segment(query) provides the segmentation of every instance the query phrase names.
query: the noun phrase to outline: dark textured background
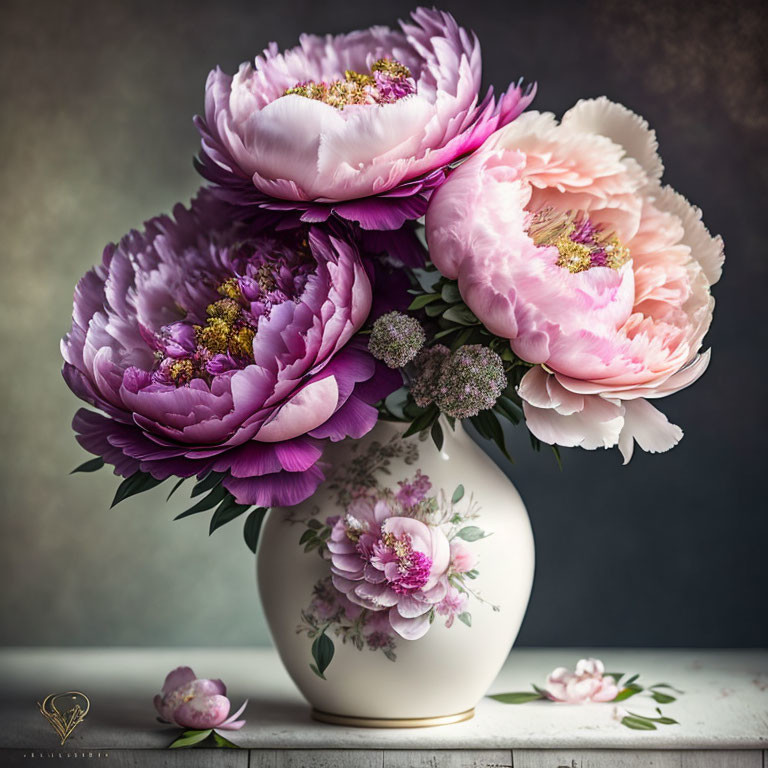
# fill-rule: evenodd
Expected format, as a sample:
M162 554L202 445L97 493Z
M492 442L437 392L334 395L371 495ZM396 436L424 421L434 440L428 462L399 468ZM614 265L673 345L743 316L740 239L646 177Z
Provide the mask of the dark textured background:
M375 23L392 23L409 10L409 3L275 2L98 2L5 0L0 28L0 117L2 356L0 575L2 583L0 644L247 644L267 641L252 582L252 562L236 531L220 531L208 542L202 521L169 522L178 507L165 508L160 490L106 513L116 482L103 471L98 477L67 477L67 470L84 459L68 429L76 403L59 378L58 339L68 326L72 289L79 275L99 258L102 244L193 193L198 183L190 162L198 142L190 117L201 108L205 75L216 63L230 71L273 39L290 46L301 31L338 32ZM581 97L606 95L642 114L657 129L668 182L704 209L708 227L725 238L727 258L710 342L714 352L710 371L694 387L661 403L664 411L687 432L682 444L662 457L638 453L627 468L616 452L564 451L564 471L559 473L549 453L531 454L524 434L512 435L517 462L509 473L529 506L537 542L538 575L519 643L529 645L766 646L768 507L765 500L766 248L768 25L758 3L708 2L471 2L442 3L482 40L486 82L501 88L521 75L540 84L535 108L561 113Z

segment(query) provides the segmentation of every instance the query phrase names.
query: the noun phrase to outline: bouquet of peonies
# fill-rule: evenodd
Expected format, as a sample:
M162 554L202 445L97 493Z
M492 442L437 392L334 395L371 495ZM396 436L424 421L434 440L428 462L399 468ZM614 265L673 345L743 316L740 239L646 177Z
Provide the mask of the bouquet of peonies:
M650 403L689 385L704 373L710 354L700 352L714 310L710 287L719 277L723 261L722 240L709 234L697 209L662 182L655 135L642 118L604 98L580 101L558 121L552 114L527 111L535 90L515 84L499 95L481 93L480 43L448 14L419 7L397 30L379 26L338 36L302 36L297 47L282 52L273 44L233 76L216 69L207 78L204 115L195 120L203 141L196 167L207 181L194 200L106 247L101 262L77 284L71 331L62 339L63 377L76 395L97 410L80 409L72 422L80 445L96 457L77 469L89 472L109 463L122 479L114 503L171 479L192 479L195 502L181 517L213 509L210 531L246 513L245 540L253 549L267 507L295 505L311 496L324 478L323 451L330 441L361 438L382 418L409 422L407 434L430 432L439 447L445 426L465 418L506 453L503 424L524 422L535 445L619 448L626 464L636 443L647 452L667 451L683 433Z

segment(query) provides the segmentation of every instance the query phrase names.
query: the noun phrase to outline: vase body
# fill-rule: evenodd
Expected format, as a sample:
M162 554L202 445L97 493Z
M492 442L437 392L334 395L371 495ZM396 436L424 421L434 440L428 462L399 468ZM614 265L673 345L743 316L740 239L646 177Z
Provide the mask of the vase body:
M257 577L265 615L282 662L319 719L357 724L430 724L468 718L500 670L516 638L530 596L534 567L533 537L524 504L513 485L458 424L455 431L445 426L443 450L417 436L403 438L404 425L382 421L366 437L330 446L324 458L328 461L327 479L314 496L297 507L271 509L264 522L257 553ZM449 578L459 589L459 608L443 603L433 605L428 631L417 639L405 639L393 631L387 639L387 609L380 612L353 607L337 621L329 602L337 592L331 581L331 555L315 535L327 540L337 518L348 519L360 494L396 506L406 493L406 504L416 499L451 538L451 564L462 559L464 572ZM311 668L313 640L323 628L336 650L323 679Z

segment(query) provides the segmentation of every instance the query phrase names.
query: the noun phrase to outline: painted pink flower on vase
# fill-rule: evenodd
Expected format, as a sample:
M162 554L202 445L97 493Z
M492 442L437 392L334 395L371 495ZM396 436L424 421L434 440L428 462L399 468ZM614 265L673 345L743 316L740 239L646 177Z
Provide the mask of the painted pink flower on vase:
M554 701L575 704L612 701L619 694L619 689L613 677L605 674L603 662L595 658L580 659L574 672L562 667L557 668L549 675L545 688L548 698Z
M450 586L446 595L443 599L437 606L437 613L446 617L445 625L448 629L453 625L455 618L463 613L468 601L468 597L466 593L462 593L454 587Z
M188 729L201 730L213 729L226 730L238 730L245 724L245 720L237 720L247 706L247 700L234 715L229 716L230 702L226 694L226 687L221 680L199 679L190 667L178 667L167 675L161 693L154 696L154 704L162 720Z
M450 544L443 530L411 517L396 516L386 500L357 499L349 506L346 515L333 526L328 546L331 558L331 569L334 586L352 602L373 611L386 611L391 628L403 638L413 640L421 637L430 629L430 611L445 598L449 587L447 576L450 563Z
M478 560L477 555L458 539L453 539L450 544L451 560L452 570L457 573L466 573L472 571L477 564Z
M719 279L723 261L722 239L711 236L701 221L701 212L661 181L662 170L655 135L644 120L622 106L603 98L578 102L558 123L552 114L529 113L495 134L478 152L456 169L432 199L426 220L431 259L443 275L457 280L464 301L493 334L508 339L515 354L535 366L523 377L519 389L529 430L545 443L591 448L618 446L626 462L632 457L634 442L648 452L666 451L679 441L683 432L650 404L695 382L708 366L709 352L700 352L715 306L709 287Z
M210 73L206 86L205 115L196 120L203 144L197 168L218 187L218 193L232 203L301 211L304 222L324 221L333 213L371 230L397 230L405 221L423 216L430 193L444 178L447 165L477 148L492 132L514 119L531 101L534 92L513 85L495 102L492 91L481 97L481 54L477 37L458 25L450 14L421 7L398 30L380 26L335 36L302 35L297 46L281 53L274 42L252 64L244 63L233 77L217 69Z

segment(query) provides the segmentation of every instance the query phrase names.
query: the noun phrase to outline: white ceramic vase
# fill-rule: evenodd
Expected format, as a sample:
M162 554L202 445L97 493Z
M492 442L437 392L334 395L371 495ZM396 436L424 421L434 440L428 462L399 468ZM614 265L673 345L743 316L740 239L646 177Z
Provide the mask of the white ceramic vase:
M444 426L445 445L439 452L431 439L403 438L404 425L380 421L373 431L358 441L345 441L327 450L328 478L313 497L295 508L270 510L262 528L257 558L257 575L262 602L275 645L290 676L312 706L314 718L331 722L375 726L417 726L454 722L471 717L477 704L497 675L514 643L530 596L534 567L533 537L523 501L508 479L458 424L455 431ZM388 610L361 612L358 605L338 616L333 597L341 594L331 583L330 555L319 540L330 533L326 520L348 515L351 502L362 493L396 507L404 492L427 486L426 497L420 503L451 541L451 564L457 559L453 546L464 552L463 567L472 566L471 572L452 577L451 583L466 587L460 614L435 604L428 630L421 638L409 641L392 632L389 638L378 629L387 627ZM323 679L311 669L313 640L322 629L334 643L335 653ZM402 488L420 476L420 483Z

